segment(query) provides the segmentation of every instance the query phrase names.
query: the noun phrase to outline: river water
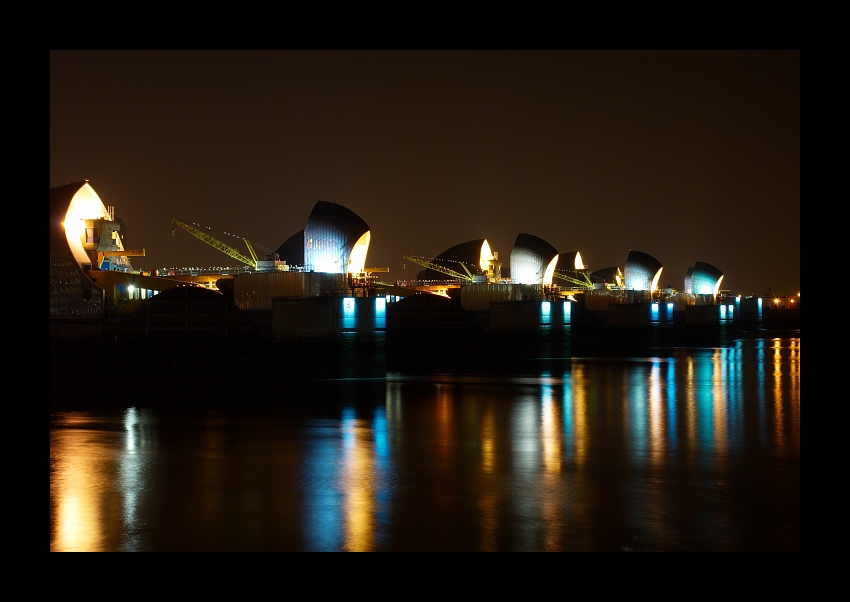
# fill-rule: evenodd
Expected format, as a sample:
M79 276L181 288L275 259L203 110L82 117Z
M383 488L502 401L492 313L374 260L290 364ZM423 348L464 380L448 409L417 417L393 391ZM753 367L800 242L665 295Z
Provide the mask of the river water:
M517 374L387 374L386 378L346 379L222 389L215 381L202 380L178 391L154 379L141 378L110 385L110 404L62 403L62 384L51 383L50 446L50 551L800 551L800 338L741 339L718 348L678 348L664 357L574 358Z

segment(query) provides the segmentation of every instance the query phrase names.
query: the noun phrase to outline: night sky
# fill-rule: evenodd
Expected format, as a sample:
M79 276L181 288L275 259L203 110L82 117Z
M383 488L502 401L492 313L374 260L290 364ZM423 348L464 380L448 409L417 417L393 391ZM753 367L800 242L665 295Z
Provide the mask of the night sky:
M591 270L624 265L631 249L648 253L665 265L659 284L683 289L687 269L699 261L714 265L727 275L720 288L743 294L797 294L800 286L800 51L722 52L176 52L50 51L50 187L85 179L126 224L126 248L145 248L147 257L130 259L135 268L237 265L234 260L179 229L172 238L171 217L211 227L210 232L244 253L245 244L225 231L274 249L303 227L319 199L341 203L364 219L373 231L367 266L390 266L386 280L412 279L421 267L403 263L403 254L432 257L461 242L486 237L506 267L518 232L539 236L562 252L578 250Z

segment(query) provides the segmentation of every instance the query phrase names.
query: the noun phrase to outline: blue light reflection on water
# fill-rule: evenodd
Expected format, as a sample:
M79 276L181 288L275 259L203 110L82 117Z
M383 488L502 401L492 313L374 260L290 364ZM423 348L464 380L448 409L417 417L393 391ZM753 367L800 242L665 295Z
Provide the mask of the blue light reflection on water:
M562 413L564 440L564 455L566 460L571 459L575 453L574 405L572 393L571 373L569 372L564 374L563 378L562 397Z
M645 370L646 366L642 364L641 372L635 375L636 386L630 383L631 391L627 390L623 398L629 411L626 432L630 432L630 438L632 442L632 457L635 462L643 464L647 461L648 435L648 407Z
M376 499L376 513L377 532L381 534L387 531L391 518L392 496L392 458L389 440L389 431L386 416L386 409L383 405L375 409L373 420L374 444L374 462L376 477L379 484L375 495Z
M667 386L666 390L667 400L667 436L668 446L671 451L675 451L678 446L677 411L677 407L678 399L676 387L676 363L671 361L667 363L667 367L666 382Z
M308 441L303 463L304 467L303 485L305 489L304 520L306 542L308 551L332 551L340 549L343 535L339 483L340 448L339 441L335 433L337 424L335 420L326 419L317 422L310 427L307 436Z
M758 428L759 442L764 444L767 440L766 395L765 382L765 341L760 339L755 342L757 363L756 361L756 369L758 381L758 415L759 419Z
M314 442L306 464L304 510L307 517L305 535L309 551L371 551L376 549L377 537L385 530L391 498L389 485L391 464L388 426L385 407L377 407L370 418L359 418L353 406L344 406L338 422L326 420L321 432L316 432L309 439Z
M543 371L537 375L391 375L379 384L351 382L328 385L338 401L294 420L286 414L263 416L258 438L230 416L203 413L197 430L166 428L162 418L140 406L126 409L117 427L95 414L61 413L51 416L51 549L167 549L398 550L710 550L799 549L799 342L744 340L723 348L678 350L669 357L610 359L576 358L561 372ZM165 536L166 525L154 507L178 511L182 531ZM117 523L103 512L104 507L120 509ZM226 538L215 532L230 525Z

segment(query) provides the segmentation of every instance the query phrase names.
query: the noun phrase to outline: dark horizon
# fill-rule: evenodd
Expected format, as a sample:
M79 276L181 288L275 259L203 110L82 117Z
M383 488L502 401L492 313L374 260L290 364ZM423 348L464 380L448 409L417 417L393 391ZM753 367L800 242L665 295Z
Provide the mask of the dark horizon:
M721 288L735 293L793 295L800 291L800 51L618 52L264 52L50 51L50 187L85 179L127 225L127 248L145 248L147 257L131 259L136 268L232 265L234 261L180 229L171 237L172 217L230 232L274 250L302 227L317 200L331 200L351 209L372 228L368 266L389 266L388 280L412 279L421 268L403 264L404 254L432 257L459 243L485 237L507 266L516 235L527 232L546 240L560 252L579 251L591 270L624 265L631 249L651 254L665 266L659 284L681 289L688 269L698 262L710 263L726 274ZM239 248L238 239L222 239Z

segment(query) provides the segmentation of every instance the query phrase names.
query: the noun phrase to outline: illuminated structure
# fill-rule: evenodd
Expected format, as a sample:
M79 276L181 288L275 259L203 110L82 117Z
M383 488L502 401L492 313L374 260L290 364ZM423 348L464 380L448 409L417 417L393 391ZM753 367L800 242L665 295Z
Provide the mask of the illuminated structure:
M588 288L593 286L593 281L590 277L588 267L584 263L579 251L572 251L564 253L560 253L555 268L553 276L559 281L552 283L564 286L568 286Z
M114 218L114 208L105 206L87 181L50 189L52 217L55 203L57 213L61 214L64 209L59 226L63 228L67 245L80 269L86 270L113 269L121 271L131 268L127 255L144 255L144 251L125 251L120 234L121 222Z
M126 250L120 233L124 230L122 220L114 218L114 208L105 206L87 180L50 189L50 301L51 335L74 337L83 333L78 327L82 320L102 320L108 307L129 313L157 292L188 284L181 281L144 275L133 269L128 258L132 256L145 256L144 250Z
M512 284L540 284L551 285L554 273L559 257L557 250L550 244L541 238L525 233L520 233L517 237L512 250L510 260L510 271Z
M76 316L103 317L105 298L104 289L94 283L101 272L129 272L131 268L128 256L144 256L144 251L125 250L121 234L122 222L114 217L114 208L105 206L87 180L50 189L50 316Z
M658 287L658 283L663 266L659 261L650 255L639 251L631 250L626 263L624 276L625 284L625 288L640 291L655 291Z
M474 275L481 273L493 278L501 278L501 270L497 255L492 252L487 239L474 239L454 246L440 253L436 258L430 259L429 263L446 269L451 272L470 272ZM417 275L417 280L446 280L446 273L430 268L426 268Z
M332 202L320 201L313 208L304 231L304 265L307 270L318 272L359 274L363 273L371 237L370 227L357 214L342 206Z
M105 242L112 243L112 237L120 228L87 181L50 188L50 318L63 316L102 318L104 310L105 293L85 274L97 260L97 252L104 229L102 225L107 224Z
M717 296L720 285L724 275L719 269L712 265L702 262L697 262L693 268L689 268L685 280L685 292L692 294L703 294Z
M580 252L576 251L570 251L572 252L560 253L558 261L556 265L556 271L561 272L578 272L587 269L583 262Z
M595 284L599 284L604 288L616 287L621 288L624 286L624 274L620 267L616 266L615 266L592 271L591 277Z

